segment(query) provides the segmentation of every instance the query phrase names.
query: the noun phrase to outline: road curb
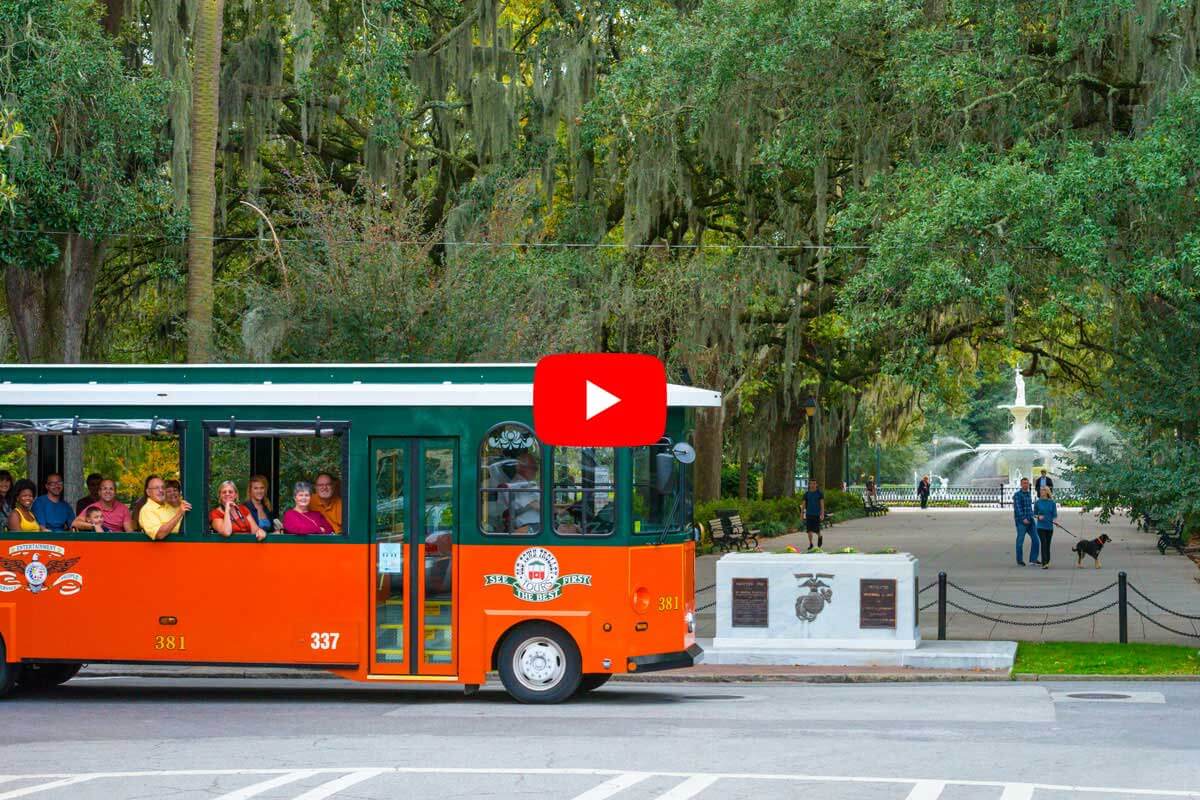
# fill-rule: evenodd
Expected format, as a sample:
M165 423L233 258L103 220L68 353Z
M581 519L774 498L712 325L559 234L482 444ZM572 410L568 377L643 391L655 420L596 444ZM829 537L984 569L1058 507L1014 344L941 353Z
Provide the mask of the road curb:
M1063 681L1079 682L1200 682L1200 675L1134 675L1112 674L1047 674L1017 673L1013 675L1013 681L1028 682Z
M743 684L748 683L796 683L819 684L944 682L999 682L1013 679L1007 671L962 671L958 672L886 672L880 673L860 672L711 674L681 674L668 672L647 674L618 674L613 676L613 683L642 683L646 684L671 683ZM266 671L208 670L178 670L168 671L129 669L105 670L85 670L78 675L80 679L115 678L160 679L303 680L323 680L343 682L343 678L319 671L270 672ZM489 678L495 680L497 675L490 673Z

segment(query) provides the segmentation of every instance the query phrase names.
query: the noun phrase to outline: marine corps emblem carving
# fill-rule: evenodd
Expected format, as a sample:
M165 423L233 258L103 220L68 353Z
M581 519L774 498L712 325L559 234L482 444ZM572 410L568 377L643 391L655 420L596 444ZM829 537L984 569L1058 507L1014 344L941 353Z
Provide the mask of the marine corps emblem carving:
M802 589L809 589L808 593L799 595L795 604L795 612L797 617L802 620L808 622L814 621L828 603L832 603L832 589L823 579L833 579L834 574L812 573L793 574L800 582L798 586Z

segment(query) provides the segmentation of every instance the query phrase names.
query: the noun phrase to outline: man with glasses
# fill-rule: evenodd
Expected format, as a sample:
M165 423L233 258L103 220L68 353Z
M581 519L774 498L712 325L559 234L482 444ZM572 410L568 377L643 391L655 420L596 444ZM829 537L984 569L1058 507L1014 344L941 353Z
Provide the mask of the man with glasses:
M147 480L145 488L147 500L139 512L139 524L148 537L154 540L161 540L173 533L178 533L184 515L191 510L191 504L183 499L177 507L167 503L165 482L161 477L154 475Z
M63 500L63 480L61 474L53 473L47 477L44 486L46 493L36 498L31 509L37 521L43 530L54 531L66 531L76 517L70 504Z
M310 502L310 509L318 512L325 517L336 533L342 533L342 521L343 517L342 500L336 491L337 487L337 480L329 472L321 472L316 476L315 485L316 493Z

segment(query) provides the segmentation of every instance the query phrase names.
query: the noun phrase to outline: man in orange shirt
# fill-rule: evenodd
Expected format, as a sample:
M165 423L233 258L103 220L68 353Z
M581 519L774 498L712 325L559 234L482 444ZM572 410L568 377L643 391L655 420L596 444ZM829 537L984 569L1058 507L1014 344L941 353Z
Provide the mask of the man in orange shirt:
M330 473L322 472L316 476L315 485L316 493L310 503L310 509L321 513L329 522L336 533L342 533L342 521L343 517L342 500L338 495L337 488L338 482Z

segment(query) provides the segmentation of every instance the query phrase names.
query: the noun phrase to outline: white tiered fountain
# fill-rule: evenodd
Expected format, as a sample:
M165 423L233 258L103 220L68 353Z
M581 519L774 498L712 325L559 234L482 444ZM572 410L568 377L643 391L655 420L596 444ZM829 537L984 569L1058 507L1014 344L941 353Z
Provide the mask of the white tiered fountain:
M1062 476L1061 458L1069 449L1058 443L1032 442L1028 421L1030 413L1043 407L1026 403L1025 383L1020 367L1014 368L1016 395L1013 403L997 406L1009 411L1013 419L1008 443L982 443L973 447L959 439L943 439L953 442L957 447L937 457L925 471L932 473L950 471L949 466L968 454L972 456L960 467L953 470L954 476L950 483L955 486L995 487L999 481L1013 487L1024 477L1032 478L1034 469L1046 468L1060 487L1070 485Z

